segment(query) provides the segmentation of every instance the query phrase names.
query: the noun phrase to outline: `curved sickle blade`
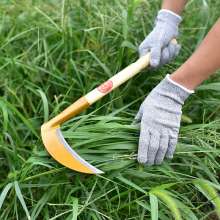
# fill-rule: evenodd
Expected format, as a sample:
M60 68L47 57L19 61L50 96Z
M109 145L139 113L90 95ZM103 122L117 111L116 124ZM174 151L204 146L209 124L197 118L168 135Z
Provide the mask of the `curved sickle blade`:
M44 145L47 150L52 157L57 161L63 165L73 170L85 173L92 174L99 174L104 173L87 162L76 153L68 144L63 137L61 132L59 128L61 124L78 114L87 108L95 102L103 97L114 89L122 84L148 66L150 57L149 52L147 55L140 58L134 63L130 65L112 77L103 84L98 87L79 99L54 118L53 119L41 126L41 134Z
M57 161L61 164L73 170L89 174L100 174L104 173L100 170L96 168L87 162L76 153L68 144L65 140L63 136L59 127L50 127L48 130L48 126L43 125L41 128L41 134L44 145L50 155Z

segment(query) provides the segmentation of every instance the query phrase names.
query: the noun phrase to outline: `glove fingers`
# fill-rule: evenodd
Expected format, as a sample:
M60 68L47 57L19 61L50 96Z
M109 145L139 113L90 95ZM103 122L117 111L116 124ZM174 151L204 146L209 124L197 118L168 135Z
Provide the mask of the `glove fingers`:
M135 121L138 122L140 122L143 114L143 105L141 105L139 110L135 117Z
M150 131L150 140L149 144L148 157L146 164L149 165L153 165L155 160L155 158L159 148L159 144L160 136L159 132L155 131Z
M169 62L170 60L170 55L171 57L170 52L168 47L166 47L162 50L161 57L160 65L163 65Z
M179 54L181 47L181 45L179 44L174 45L176 46L175 53L175 57Z
M168 46L168 48L170 56L170 60L174 59L179 53L181 46L179 44L175 44L171 42L170 42Z
M171 42L170 42L168 46L168 48L170 56L170 60L171 60L175 57L176 53L176 44L175 44Z
M178 55L181 47L179 44L175 44L171 42L170 42L168 46L166 47L161 51L161 47L162 46L158 45L150 49L150 47L143 46L141 43L141 46L139 48L139 55L141 56L146 55L149 51L151 52L150 65L155 68L159 66L159 65L163 65L169 62Z
M165 156L167 157L165 158L172 159L173 157L173 155L175 151L177 143L177 138L170 138L169 141L168 148Z
M139 53L139 55L140 57L145 55L150 51L150 47L148 47L148 43L146 38L140 45L138 49Z
M141 57L145 55L149 52L150 52L150 48L143 48L139 49L139 56Z
M161 66L168 63L178 55L181 47L179 44L175 44L171 42L170 41L169 45L162 50L161 57L160 66Z
M151 49L150 59L150 63L151 67L154 67L155 68L159 66L161 58L161 46L159 45L156 46Z
M168 148L169 138L167 134L162 134L161 136L159 149L156 156L155 160L155 164L161 164L163 161Z
M148 153L149 143L150 136L149 131L142 126L141 128L139 142L138 153L138 157L137 159L139 163L143 164L147 162L147 157Z

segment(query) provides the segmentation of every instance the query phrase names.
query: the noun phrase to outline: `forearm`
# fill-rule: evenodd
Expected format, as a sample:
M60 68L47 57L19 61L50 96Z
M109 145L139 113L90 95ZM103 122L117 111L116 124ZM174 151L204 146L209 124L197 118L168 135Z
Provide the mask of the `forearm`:
M172 0L163 0L162 7L162 9L166 9L172 11L177 14L181 15L182 12L186 3L187 3L187 0L176 0L178 1Z
M215 73L216 70L220 69L220 33L220 18L209 32L199 47L189 59L178 69L171 75L171 79L189 89L194 89L211 75Z

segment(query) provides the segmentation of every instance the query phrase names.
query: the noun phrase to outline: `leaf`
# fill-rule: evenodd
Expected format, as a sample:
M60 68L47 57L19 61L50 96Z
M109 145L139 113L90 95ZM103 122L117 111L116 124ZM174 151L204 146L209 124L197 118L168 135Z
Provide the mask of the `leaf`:
M132 51L137 51L137 47L129 41L126 41L126 40L122 42L121 47L124 48L128 48L134 50Z
M197 179L193 181L194 184L205 197L215 206L216 210L217 213L220 218L220 198L217 192L213 186L209 183L210 182L202 179Z
M44 92L40 89L36 90L38 91L41 97L43 103L44 117L44 122L48 121L49 115L49 107L47 98Z
M133 161L131 160L114 160L116 161L112 161L108 163L107 164L102 166L102 168L104 171L108 171L117 170L121 169L133 163Z
M131 187L145 194L146 196L147 194L147 192L143 189L134 183L127 179L122 176L116 178L118 179L122 182Z
M51 187L51 189L46 191L44 195L40 198L34 206L31 212L31 219L38 219L40 214L41 214L42 211L48 201L51 197L52 193L54 193L54 191Z
M182 220L181 214L179 209L174 198L171 197L166 190L162 190L154 189L149 192L151 193L162 200L165 204L170 210L172 214L175 219L176 220Z
M194 213L193 213L188 204L186 205L182 202L178 200L176 200L176 202L178 206L181 211L181 212L185 219L195 220L199 220L198 219Z
M0 101L3 101L6 106L19 118L20 118L30 131L38 138L38 134L35 129L35 128L32 123L23 116L22 113L20 113L14 105L8 102L2 98L0 98L1 99Z
M19 185L17 181L14 182L15 190L16 194L25 212L28 219L28 220L32 219L30 217L30 215L25 202L21 191Z
M182 114L181 118L181 122L187 123L190 124L192 123L192 120L189 116Z
M74 197L73 199L72 197L72 220L77 220L78 212L78 199Z
M0 198L0 210L2 206L7 195L9 191L13 185L12 183L8 183L5 187L1 193Z
M5 106L4 102L0 101L0 106L2 110L3 120L3 132L7 132L9 123L8 113L6 105Z
M128 15L126 10L122 9L122 26L123 24L122 28L122 32L123 34L124 40L127 40L128 36L129 29L128 22Z
M158 200L156 196L151 193L149 193L150 197L151 212L151 220L158 220L158 215L159 217L158 210Z
M211 83L202 85L197 88L198 91L206 91L207 90L220 91L220 83L216 82L218 83Z

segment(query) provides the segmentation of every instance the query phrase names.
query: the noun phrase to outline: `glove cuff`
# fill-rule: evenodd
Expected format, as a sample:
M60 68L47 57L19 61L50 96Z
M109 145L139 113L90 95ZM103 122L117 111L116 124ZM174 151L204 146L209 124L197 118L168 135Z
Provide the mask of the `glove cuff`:
M182 20L181 16L177 14L172 11L165 9L163 9L159 11L156 19L156 22L161 21L169 23L173 25L178 26Z
M170 74L167 74L166 77L170 82L177 86L181 88L190 94L193 94L194 92L194 90L187 89L187 88L178 83L174 81L170 78Z
M174 81L169 78L169 75L167 75L155 88L155 92L162 96L168 97L172 100L182 105L183 105L185 100L187 99L189 95L191 95L193 91L189 90L182 86L176 83L174 83Z

